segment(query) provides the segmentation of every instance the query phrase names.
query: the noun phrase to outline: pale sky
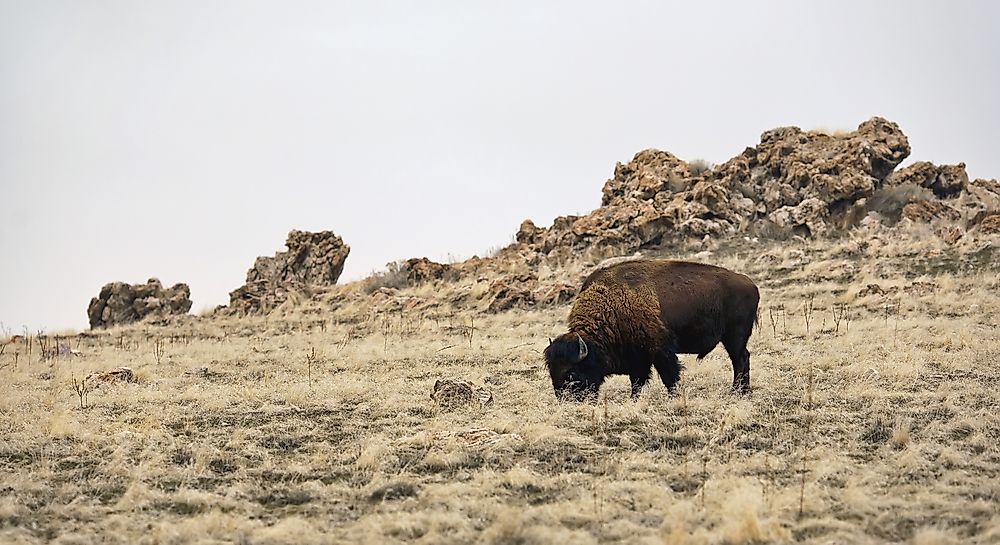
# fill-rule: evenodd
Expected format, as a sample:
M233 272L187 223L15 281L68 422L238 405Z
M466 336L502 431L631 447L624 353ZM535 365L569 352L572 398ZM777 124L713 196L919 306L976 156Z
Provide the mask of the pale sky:
M558 215L587 212L599 205L601 187L618 162L649 146L667 150L682 158L722 162L757 143L761 132L780 125L849 130L875 114L896 121L910 138L914 158L943 163L965 161L971 177L1000 177L1000 2L414 2L92 1L0 0L0 322L11 330L87 328L86 305L107 281L143 282L149 277L190 284L195 311L228 302L228 292L241 285L255 257L280 251L289 229L335 230L352 248L342 280L357 279L393 260L424 256L441 261L468 257L508 243L523 218L546 226Z

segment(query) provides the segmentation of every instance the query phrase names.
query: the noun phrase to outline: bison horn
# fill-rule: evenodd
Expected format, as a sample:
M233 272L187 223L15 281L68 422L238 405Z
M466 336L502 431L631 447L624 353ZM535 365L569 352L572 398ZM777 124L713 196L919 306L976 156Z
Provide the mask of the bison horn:
M589 351L587 345L581 336L578 333L579 349L579 353L577 361L581 361L587 357Z

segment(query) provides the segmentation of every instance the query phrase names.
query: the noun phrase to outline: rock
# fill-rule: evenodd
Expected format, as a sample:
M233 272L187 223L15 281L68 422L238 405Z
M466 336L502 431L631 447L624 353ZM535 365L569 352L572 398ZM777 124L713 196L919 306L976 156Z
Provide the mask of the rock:
M158 279L152 278L145 284L130 285L122 282L113 282L103 286L97 297L91 299L87 309L91 329L131 323L153 317L159 318L185 314L191 309L190 288L185 284L179 283L170 288L164 288Z
M447 377L435 381L431 397L442 410L452 410L471 407L482 408L492 403L493 399L492 392L469 381L457 378Z
M807 234L812 235L820 235L825 233L827 229L826 219L829 211L826 203L818 198L808 198L794 206L785 206L771 213L768 218L779 226L792 228L801 227L808 229Z
M691 169L686 162L665 151L647 149L637 153L628 164L616 163L614 177L606 181L602 191L602 206L608 206L620 199L649 200L662 193L670 193L685 189L686 181L692 178Z
M93 390L103 385L122 383L136 383L137 379L133 371L130 367L120 367L104 372L91 373L84 378L84 383L89 390Z
M978 227L979 232L985 234L1000 234L1000 214L992 214L987 216L981 221L979 222Z
M956 221L961 218L960 213L944 203L936 201L920 200L915 200L904 206L902 210L902 217L915 222L930 222L939 218L954 221Z
M567 283L557 282L558 283L543 285L535 290L532 296L538 304L547 305L562 304L571 301L578 291L575 287Z
M981 188L991 192L997 195L1000 195L1000 183L995 179L977 179L972 182L973 186Z
M315 288L323 288L335 285L341 274L350 249L339 236L330 231L312 232L293 230L288 235L286 242L287 251L277 253L272 257L262 256L257 258L252 268L247 271L246 284L230 293L230 308L239 314L268 313L297 293L309 296Z
M537 287L538 281L537 276L532 273L522 273L518 274L508 274L494 281L487 292L491 300L487 310L494 313L516 308L526 308L536 303L533 292Z
M424 257L422 258L411 258L402 263L400 270L401 273L406 275L407 282L412 285L419 284L430 281L443 279L445 275L450 269L449 265L437 263Z
M526 219L521 224L515 236L516 242L530 245L538 243L542 234L544 234L544 230L537 227L535 225L530 219Z
M944 227L936 231L939 237L948 245L954 245L964 236L965 230L956 226L952 226L950 227Z
M969 184L969 179L964 163L953 165L938 165L925 161L919 161L891 174L885 181L886 185L899 185L908 183L929 189L939 198L947 198L956 196L964 190Z

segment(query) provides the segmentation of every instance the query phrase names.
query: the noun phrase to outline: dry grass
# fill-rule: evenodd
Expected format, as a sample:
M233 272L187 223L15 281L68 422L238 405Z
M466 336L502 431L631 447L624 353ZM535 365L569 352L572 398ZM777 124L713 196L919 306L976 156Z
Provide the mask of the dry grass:
M761 322L751 342L754 393L745 399L727 393L732 370L721 348L699 363L688 356L680 395L670 398L657 380L633 403L625 377L610 380L597 404L556 403L538 352L563 328L566 307L489 316L462 305L435 308L436 314L348 319L345 308L366 317L359 301L346 304L319 326L314 314L265 319L193 320L170 329L130 328L72 341L83 356L39 360L37 352L0 372L0 543L321 543L340 542L505 543L602 542L655 543L996 543L1000 538L1000 468L997 361L1000 357L996 259L966 270L960 260L896 240L872 251L896 254L889 262L842 241L825 245L799 243L719 249L698 258L749 273L762 286ZM435 378L456 375L490 387L496 400L485 408L443 413L429 398ZM135 369L139 383L99 387L81 410L71 379L121 365ZM858 296L868 283L905 288L918 279L938 286L925 295ZM445 433L483 427L506 436L496 443L471 447ZM836 308L847 308L851 318L834 326ZM783 308L773 328L767 315ZM475 322L471 344L463 326ZM455 290L475 291L477 284L454 286ZM808 333L804 314L812 304ZM0 363L11 361L13 344Z

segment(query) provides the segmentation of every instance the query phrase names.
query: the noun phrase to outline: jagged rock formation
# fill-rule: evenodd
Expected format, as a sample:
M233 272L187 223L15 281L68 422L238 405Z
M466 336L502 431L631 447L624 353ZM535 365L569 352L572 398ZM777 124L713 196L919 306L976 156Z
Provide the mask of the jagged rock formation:
M969 229L1000 208L1000 186L994 179L970 182L963 163L943 166L921 161L895 172L895 168L911 153L907 138L896 124L877 116L860 124L856 131L834 135L791 127L777 128L763 133L759 145L710 170L695 167L665 151L641 150L628 164L618 164L602 191L602 206L587 215L558 217L547 230L526 219L515 234L515 247L562 259L586 249L608 249L613 254L630 253L638 249L686 239L699 239L746 233L768 236L818 236L857 225L871 212L887 215L891 224L902 218L917 222L966 220ZM515 253L509 247L504 255Z
M230 310L241 314L262 313L269 312L297 293L309 296L315 288L334 286L341 274L350 249L339 236L330 231L312 232L293 230L288 235L286 242L287 251L277 253L272 257L262 256L257 258L252 268L247 271L246 284L230 293Z
M122 282L109 283L102 287L98 297L92 298L88 307L89 324L92 329L132 323L151 317L163 317L186 314L191 309L190 288L185 284L179 283L170 288L164 288L158 279L152 278L145 284L130 285Z

